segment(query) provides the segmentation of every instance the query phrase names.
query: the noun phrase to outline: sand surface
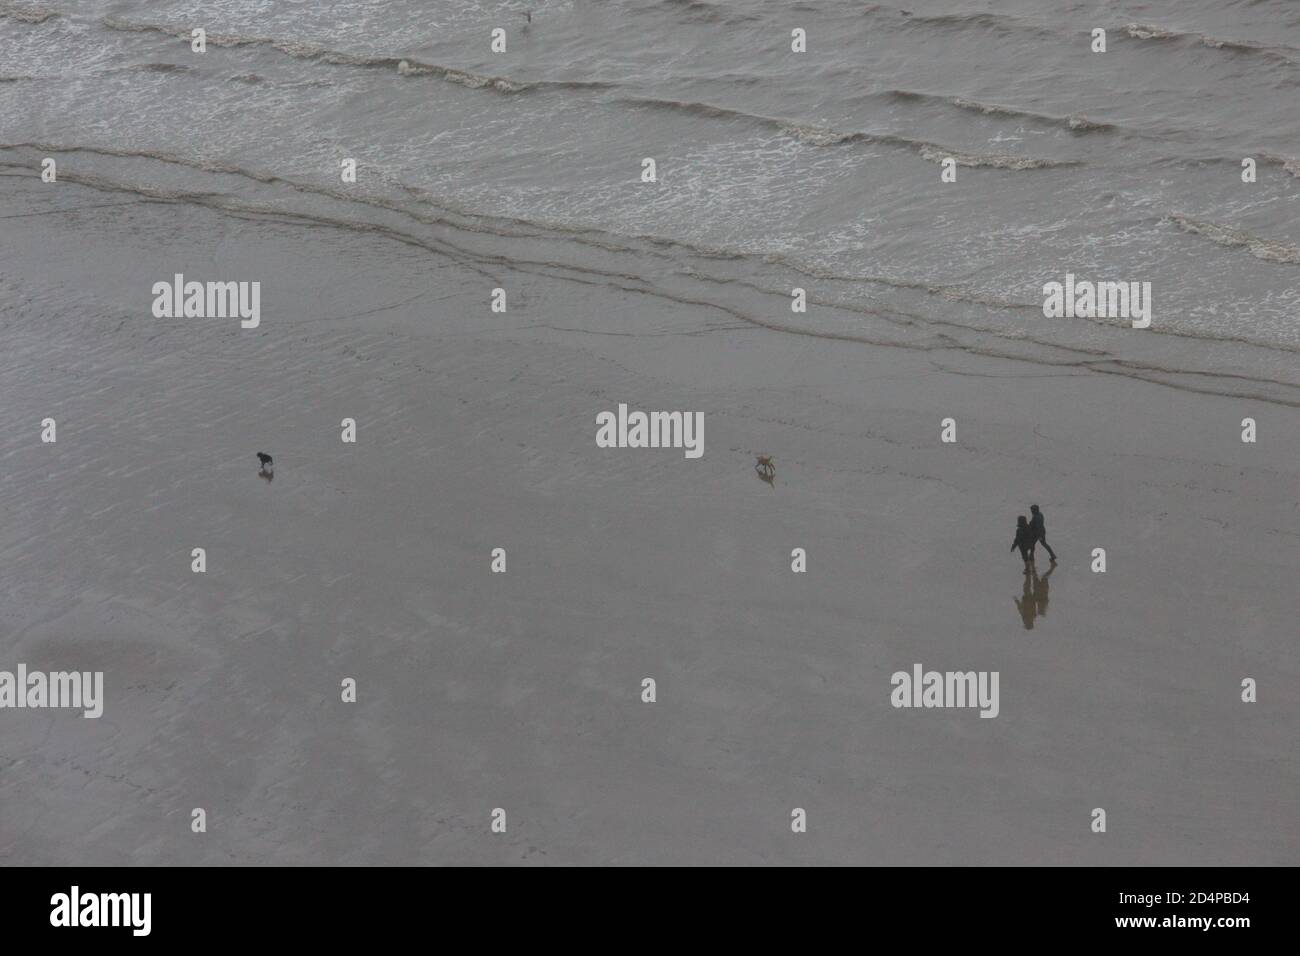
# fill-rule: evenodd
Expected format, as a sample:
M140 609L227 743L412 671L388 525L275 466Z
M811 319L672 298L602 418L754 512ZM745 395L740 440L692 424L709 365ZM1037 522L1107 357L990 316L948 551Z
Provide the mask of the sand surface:
M0 666L105 671L105 716L29 710L0 712L0 860L9 864L1295 864L1300 861L1296 608L1300 428L1292 385L1270 385L1269 402L1168 386L1082 365L987 355L932 338L896 345L786 333L790 299L737 285L705 292L651 256L436 226L420 235L243 212L72 182L43 187L32 168L0 177L0 567ZM261 328L242 332L234 320L153 319L149 287L175 273L263 281ZM1001 672L1000 715L890 707L891 673L924 667ZM705 453L596 448L594 415L618 405L703 412ZM1058 554L1047 612L1026 629L1011 526L1032 500L1042 504ZM275 481L258 480L255 451L275 455ZM755 476L756 454L775 456L775 482ZM508 289L509 312L489 311L491 288ZM939 442L942 418L957 419L958 443ZM490 573L490 551L507 549L508 573ZM1242 444L1240 421L1256 418L1260 441ZM57 444L39 442L44 417L58 420ZM356 445L339 441L342 418L358 421ZM191 548L207 549L207 573L190 572ZM1093 807L1107 809L1107 833L1089 832ZM790 572L793 547L807 549L808 573ZM1258 680L1258 703L1239 700L1244 677ZM808 811L808 833L790 832L794 807ZM1107 549L1107 573L1089 571L1094 547ZM342 678L356 678L358 702L340 701ZM207 833L190 832L193 807L207 810ZM496 807L508 811L506 834L488 830ZM656 679L657 702L640 701L642 678Z

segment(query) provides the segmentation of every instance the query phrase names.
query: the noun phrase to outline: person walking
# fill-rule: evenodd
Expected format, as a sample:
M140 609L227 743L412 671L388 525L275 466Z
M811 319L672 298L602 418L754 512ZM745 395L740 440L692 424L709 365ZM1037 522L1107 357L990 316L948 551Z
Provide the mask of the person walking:
M1048 552L1052 563L1056 564L1056 556L1053 550L1046 540L1045 533L1045 519L1038 505L1033 503L1030 509L1033 516L1030 523L1035 543L1041 543Z
M1035 539L1033 530L1024 515L1019 515L1017 521L1017 526L1014 539L1010 550L1019 549L1025 564L1024 572L1027 576L1030 572L1030 567L1033 561L1033 556Z

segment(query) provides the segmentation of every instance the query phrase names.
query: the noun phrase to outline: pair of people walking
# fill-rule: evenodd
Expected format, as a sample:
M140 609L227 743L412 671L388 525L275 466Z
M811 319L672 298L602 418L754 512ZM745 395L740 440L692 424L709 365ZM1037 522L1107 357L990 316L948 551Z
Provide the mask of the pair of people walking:
M1041 543L1048 553L1052 564L1056 564L1056 555L1045 539L1045 519L1038 505L1034 504L1030 507L1032 518L1028 520L1024 515L1018 516L1016 533L1010 550L1019 550L1025 564L1024 574L1029 574L1033 563L1036 545Z

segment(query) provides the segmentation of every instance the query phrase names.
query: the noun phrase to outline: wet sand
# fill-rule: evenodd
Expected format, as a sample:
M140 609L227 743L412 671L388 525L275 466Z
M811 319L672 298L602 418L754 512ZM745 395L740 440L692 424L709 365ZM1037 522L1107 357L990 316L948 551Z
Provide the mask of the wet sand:
M748 320L786 321L789 301L736 287L705 303L680 275L612 274L613 252L479 234L448 229L425 245L294 216L256 215L9 175L0 179L0 400L0 552L5 573L0 665L105 670L105 715L0 711L0 859L11 864L706 864L1296 864L1298 679L1295 645L1298 421L1292 404L1208 394L1074 365L991 356L932 340L903 347L792 334ZM262 327L241 332L237 320L154 320L149 287L179 271L197 278L262 280ZM928 669L1000 671L1001 715L891 708L889 675L919 662ZM704 455L595 447L595 415L619 405L704 412ZM1006 549L1029 502L1042 504L1057 554L1046 613L1026 629L1020 560ZM275 455L275 481L257 480L257 450ZM773 455L775 481L758 480L754 456ZM509 312L490 312L490 289L508 288ZM57 418L58 444L40 444L39 422ZM208 572L190 572L190 548L207 548ZM207 809L208 833L190 833L191 808ZM1107 809L1108 833L1090 833L1091 808ZM1242 678L1259 681L1259 703L1240 702ZM808 573L790 573L793 547L808 549ZM343 417L359 422L355 446L338 440ZM1260 441L1243 445L1239 422L1256 418ZM939 442L942 418L957 419L957 444ZM808 810L808 833L790 833L793 807ZM507 809L508 833L488 831L494 807ZM1108 573L1089 571L1092 548L1106 548ZM342 678L357 679L358 703L340 702ZM657 703L641 703L641 678L657 680ZM488 570L495 547L507 549L507 574Z

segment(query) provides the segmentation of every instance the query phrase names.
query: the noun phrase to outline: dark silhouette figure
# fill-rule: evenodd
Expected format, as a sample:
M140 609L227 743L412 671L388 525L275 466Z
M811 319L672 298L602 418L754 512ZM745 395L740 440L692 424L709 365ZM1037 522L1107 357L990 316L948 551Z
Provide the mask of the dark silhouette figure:
M271 456L265 453L258 452L257 456L261 465L258 476L269 482L273 481L274 475L273 461Z
M1033 630L1036 614L1036 607L1034 593L1030 575L1027 570L1024 580L1022 598L1013 599L1021 616L1023 625L1026 630ZM1036 575L1032 575L1035 580Z
M258 452L257 455L263 469L272 466L273 461L271 456L265 453Z
M760 478L774 488L774 483L775 469L770 456L757 456L757 461L755 468L756 472Z
M1030 574L1030 568L1033 561L1035 539L1033 531L1025 516L1021 515L1017 520L1017 526L1014 539L1010 550L1019 549L1025 564L1024 574Z
M1048 552L1053 565L1056 561L1056 556L1053 550L1046 540L1045 535L1045 519L1037 504L1033 504L1030 509L1032 514L1031 529L1033 530L1035 543L1041 543Z

